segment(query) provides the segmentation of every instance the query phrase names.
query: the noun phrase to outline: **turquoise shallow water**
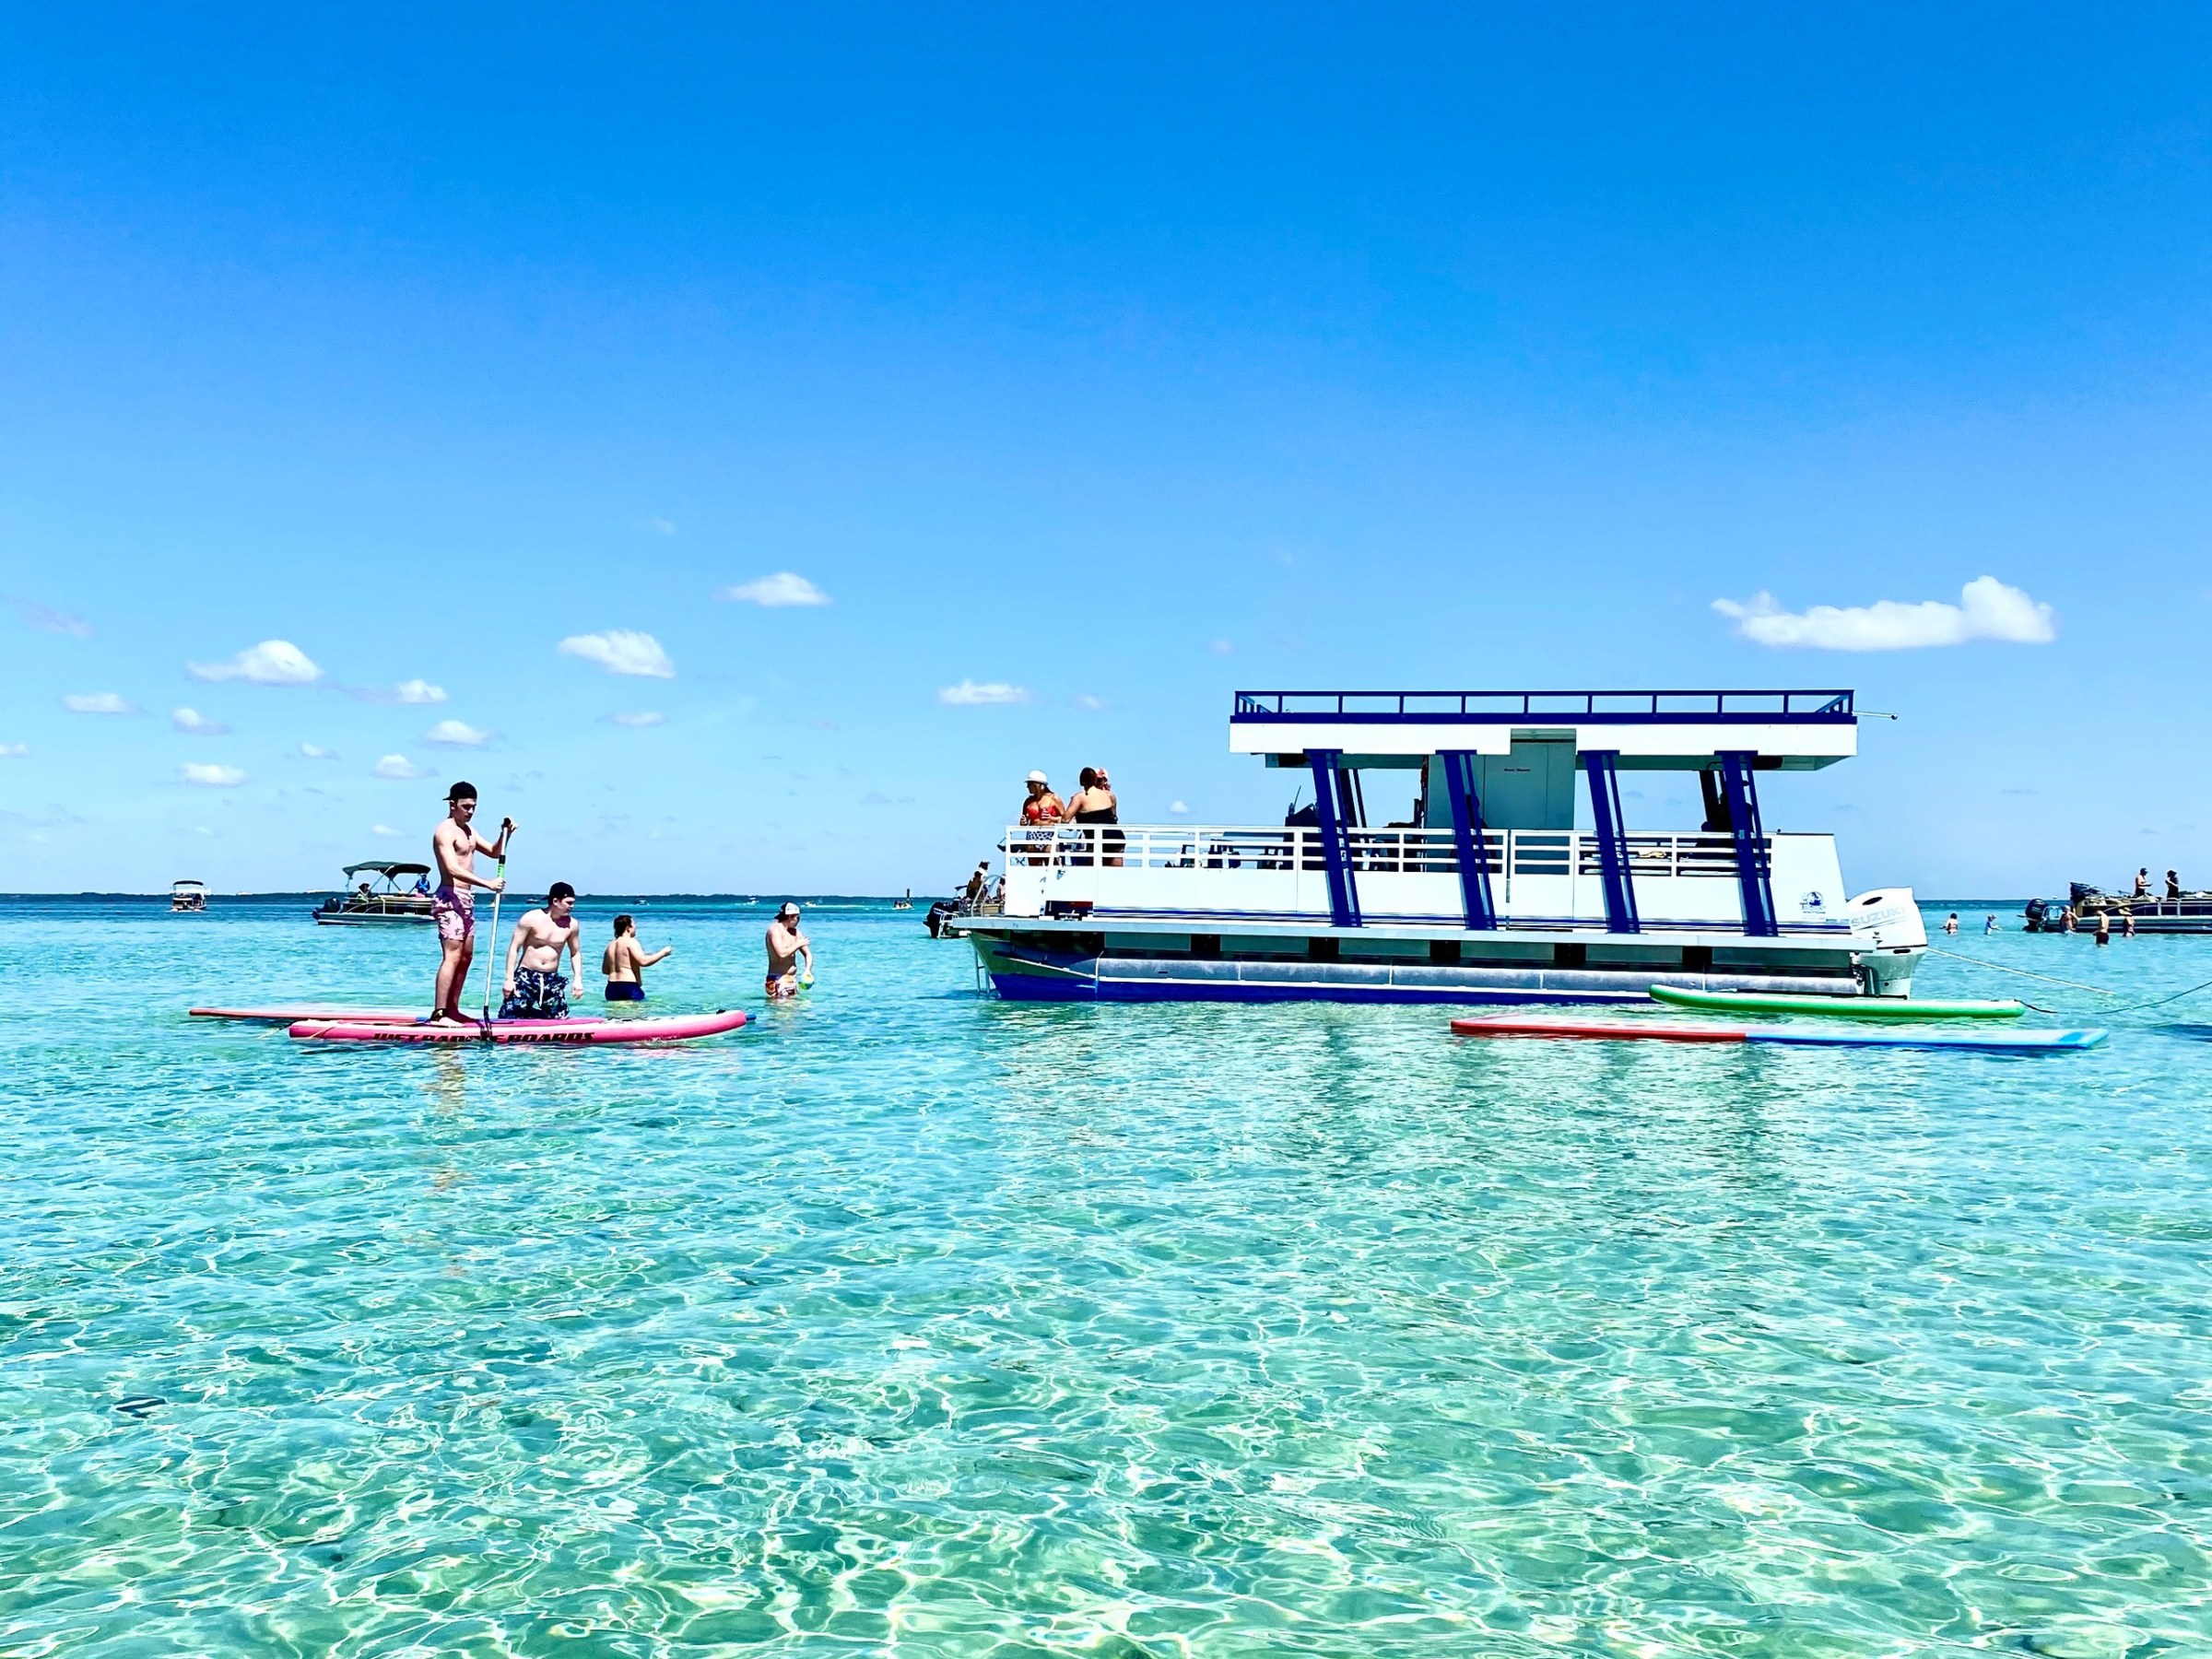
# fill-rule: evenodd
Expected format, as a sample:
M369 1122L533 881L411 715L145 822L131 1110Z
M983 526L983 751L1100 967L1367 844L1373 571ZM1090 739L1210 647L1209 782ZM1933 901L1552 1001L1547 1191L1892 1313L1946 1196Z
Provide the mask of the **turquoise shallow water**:
M404 996L424 979L425 939L316 931L300 907L224 902L204 919L134 906L11 900L0 913L0 1651L12 1654L2144 1654L2212 1652L2211 1000L2118 1016L2106 1049L2053 1057L1462 1042L1437 1009L1041 1007L979 999L965 947L927 942L913 913L818 911L818 992L712 1044L628 1053L305 1051L277 1032L188 1023L195 999ZM651 978L658 1007L756 1005L762 912L665 904L640 912L677 957ZM2010 935L1955 948L2154 995L2212 977L2212 944L2145 938L2112 947ZM2006 982L1936 959L1926 994L2000 994ZM2043 986L2030 993L2078 1024L2099 999Z

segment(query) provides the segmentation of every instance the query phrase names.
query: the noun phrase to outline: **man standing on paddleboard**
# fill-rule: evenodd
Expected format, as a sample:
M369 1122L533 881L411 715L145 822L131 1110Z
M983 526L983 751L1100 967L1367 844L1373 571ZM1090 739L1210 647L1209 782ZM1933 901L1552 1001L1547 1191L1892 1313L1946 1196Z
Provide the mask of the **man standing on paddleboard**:
M454 782L448 794L449 815L433 832L433 861L441 881L433 896L433 914L442 952L436 977L432 1023L472 1024L461 1013L457 1003L466 985L472 962L475 927L474 889L480 888L496 893L503 890L503 877L484 879L475 874L474 858L480 852L502 862L515 824L503 818L498 841L487 843L472 828L477 802L476 786L465 781Z

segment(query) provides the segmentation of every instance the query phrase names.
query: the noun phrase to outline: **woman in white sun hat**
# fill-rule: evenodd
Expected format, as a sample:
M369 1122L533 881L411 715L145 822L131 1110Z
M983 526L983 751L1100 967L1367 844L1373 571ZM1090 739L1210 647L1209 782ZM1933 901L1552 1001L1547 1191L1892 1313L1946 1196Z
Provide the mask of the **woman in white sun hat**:
M1042 771L1032 771L1026 779L1027 797L1021 808L1021 823L1033 831L1027 839L1031 848L1042 856L1032 855L1029 861L1033 864L1049 862L1051 850L1056 836L1056 827L1067 818L1065 806L1050 787L1047 776Z

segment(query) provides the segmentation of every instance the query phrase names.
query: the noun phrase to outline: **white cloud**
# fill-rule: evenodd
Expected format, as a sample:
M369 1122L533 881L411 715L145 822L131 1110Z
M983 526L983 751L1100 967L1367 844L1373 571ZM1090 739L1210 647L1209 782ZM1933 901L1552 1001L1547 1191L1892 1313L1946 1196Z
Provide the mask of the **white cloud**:
M647 632L612 629L603 633L571 636L559 641L559 652L598 664L609 673L629 677L675 678L673 664L655 638Z
M338 757L335 751L313 743L302 741L298 747L298 752L300 757L311 760L335 760Z
M377 703L410 705L437 705L449 700L447 692L441 688L420 678L411 678L390 688L370 687L349 688L348 694L361 700Z
M1227 656L1234 653L1235 647L1232 641L1225 638L1216 638L1209 642L1208 650L1217 656Z
M448 747L481 747L490 740L493 733L474 727L459 720L449 718L437 723L423 735L423 741L436 746Z
M135 704L112 691L88 694L66 694L63 699L64 706L72 712L100 715L133 715L141 712Z
M1073 699L1073 704L1077 709L1088 712L1099 712L1105 711L1111 706L1106 700L1094 694L1079 694Z
M607 717L612 723L625 727L641 728L654 726L664 724L665 717L662 712L651 711L617 712Z
M2052 607L1989 575L1965 583L1958 606L1936 600L1912 603L1884 600L1864 606L1815 606L1801 613L1787 612L1763 590L1747 602L1716 599L1712 608L1735 620L1737 636L1763 645L1860 652L1925 648L1984 640L2042 644L2056 638L2055 615Z
M38 630L88 640L94 636L94 629L82 618L57 611L46 606L29 601L15 601L16 608L27 625Z
M431 775L429 770L417 765L402 754L391 754L381 758L372 770L376 777L394 781L416 781Z
M193 663L186 665L193 677L208 681L242 680L252 684L268 686L297 686L312 684L321 679L324 672L298 647L288 641L267 640L242 651L228 662L213 664Z
M957 685L940 688L936 695L940 703L954 706L971 706L1026 703L1030 700L1030 692L1025 688L1002 682L979 683L965 678Z
M831 603L830 598L808 580L794 572L779 571L744 583L724 587L717 596L723 600L752 604L770 608L826 606Z
M0 759L13 759L27 758L30 752L28 744L18 742L0 743Z
M662 535L675 535L677 532L677 526L671 521L664 517L649 516L641 521L643 527Z
M1186 803L1181 800L1175 800L1171 803L1169 809L1171 813L1178 815L1187 815L1190 810Z
M205 735L226 735L230 729L227 725L209 718L188 707L180 707L172 711L171 721L173 729L179 732Z
M238 768L227 765L185 763L178 768L180 781L187 784L209 787L235 787L246 782L247 774Z
M400 838L405 832L387 824L378 823L372 826L371 833L382 838Z

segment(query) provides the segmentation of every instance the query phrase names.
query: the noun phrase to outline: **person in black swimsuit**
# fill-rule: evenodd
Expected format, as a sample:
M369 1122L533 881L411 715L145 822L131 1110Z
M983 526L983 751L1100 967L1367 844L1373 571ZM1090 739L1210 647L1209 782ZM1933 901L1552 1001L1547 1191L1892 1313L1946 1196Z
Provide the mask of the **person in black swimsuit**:
M1085 767L1079 774L1080 790L1066 803L1071 820L1081 826L1112 826L1118 824L1118 801L1112 791L1107 773L1101 769ZM1124 861L1120 854L1127 838L1117 829L1092 830L1086 839L1107 854L1100 862L1109 866L1120 866ZM1078 861L1087 864L1091 861L1087 857Z

